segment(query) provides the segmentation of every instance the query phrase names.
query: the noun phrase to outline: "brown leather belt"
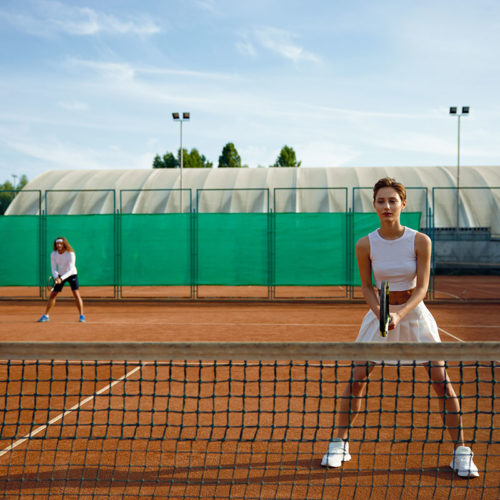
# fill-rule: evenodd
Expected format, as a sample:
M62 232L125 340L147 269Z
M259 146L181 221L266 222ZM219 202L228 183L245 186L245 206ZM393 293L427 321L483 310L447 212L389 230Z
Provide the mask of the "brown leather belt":
M389 304L392 305L400 305L404 304L408 301L415 289L413 287L413 289L401 291L390 291L389 294ZM379 291L379 296L380 294L380 289Z

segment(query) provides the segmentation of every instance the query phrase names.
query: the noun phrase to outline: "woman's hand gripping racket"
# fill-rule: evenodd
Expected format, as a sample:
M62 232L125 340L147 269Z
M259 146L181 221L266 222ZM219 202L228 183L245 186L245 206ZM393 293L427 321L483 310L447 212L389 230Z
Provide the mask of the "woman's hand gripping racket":
M389 325L391 321L389 310L389 285L388 281L382 281L381 285L380 296L380 334L382 337L386 337L388 333Z

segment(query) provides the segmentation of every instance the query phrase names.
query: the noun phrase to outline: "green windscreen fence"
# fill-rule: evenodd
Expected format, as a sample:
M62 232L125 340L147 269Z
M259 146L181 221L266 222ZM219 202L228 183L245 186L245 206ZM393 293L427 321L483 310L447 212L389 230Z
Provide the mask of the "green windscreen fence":
M0 263L0 286L42 286L50 272L50 256L54 239L64 235L75 249L80 283L85 286L165 286L170 285L287 286L313 286L360 285L355 256L355 241L379 227L379 219L375 213L181 213L177 214L145 214L6 216L0 217L0 248L2 252ZM402 214L401 220L404 225L419 230L420 212Z
M190 285L192 281L192 216L188 213L177 214L122 214L119 219L120 223L120 285L133 286Z
M275 286L292 285L314 286L327 285L344 285L348 283L348 247L349 241L348 214L342 213L276 213L275 217L274 232L275 251L274 256L274 282Z
M0 217L0 250L1 254L0 265L0 284L3 286L38 286L41 278L40 273L40 266L41 258L40 254L41 244L41 233L40 226L41 220L38 216L23 215L21 216L4 216Z
M281 213L275 214L273 231L274 241L274 277L273 284L277 286L289 285L320 286L352 285L357 287L361 284L356 262L355 245L358 240L379 227L380 222L376 213ZM408 212L401 215L402 224L419 231L421 212Z
M196 217L196 285L261 285L266 286L270 284L270 239L269 228L271 215L265 213L198 213Z
M53 250L53 242L59 236L64 236L69 242L75 251L76 255L76 264L80 284L84 286L111 286L116 284L117 274L116 227L116 215L53 215L45 216L46 252L46 263L47 277L50 273L50 254Z

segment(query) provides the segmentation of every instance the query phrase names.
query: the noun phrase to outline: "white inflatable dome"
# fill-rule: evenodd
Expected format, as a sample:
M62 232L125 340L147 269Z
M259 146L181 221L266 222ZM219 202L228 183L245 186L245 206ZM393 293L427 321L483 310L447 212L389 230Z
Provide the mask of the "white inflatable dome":
M321 212L350 210L361 211L372 211L372 186L379 179L386 176L392 177L403 183L408 188L408 210L422 211L434 207L435 227L454 227L457 220L456 167L372 167L197 169L182 169L182 198L180 194L181 180L180 169L49 170L31 181L9 206L6 215L39 214L39 209L48 214L94 214L113 213L114 209L126 213L168 213L195 210L202 212L267 212L268 208L278 212ZM500 234L500 167L460 167L460 227L490 227L493 234ZM42 194L40 205L37 190Z

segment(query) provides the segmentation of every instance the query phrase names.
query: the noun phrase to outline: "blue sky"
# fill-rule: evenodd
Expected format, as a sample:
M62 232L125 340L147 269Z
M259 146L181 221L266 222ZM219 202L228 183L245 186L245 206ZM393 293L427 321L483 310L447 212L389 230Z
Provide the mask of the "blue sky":
M30 179L49 169L150 168L155 155L179 149L179 125L171 120L171 111L190 111L192 120L183 127L183 146L188 149L195 147L216 165L224 144L234 142L244 164L253 167L272 165L283 145L293 146L303 166L384 166L457 165L457 119L448 116L449 105L470 105L471 115L462 119L461 165L500 165L500 3L496 0L150 0L1 0L0 5L0 183L14 175L27 174Z

